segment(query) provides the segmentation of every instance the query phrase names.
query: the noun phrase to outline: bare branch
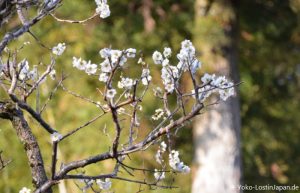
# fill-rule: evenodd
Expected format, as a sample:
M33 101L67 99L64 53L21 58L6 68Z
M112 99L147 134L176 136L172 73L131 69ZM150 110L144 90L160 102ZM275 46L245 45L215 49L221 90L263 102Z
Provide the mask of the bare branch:
M13 101L18 104L18 106L26 111L39 123L40 123L41 126L50 133L52 134L56 132L58 132L52 128L47 122L45 122L43 118L36 112L26 103L19 100L14 94L11 94L9 95L12 100Z
M94 13L93 15L88 18L87 18L83 20L77 20L77 21L75 20L61 19L57 17L53 14L50 14L56 21L61 22L67 23L78 24L82 24L86 22L88 22L88 21L93 19L99 15L98 13Z
M3 151L1 149L0 151L0 171L4 169L6 166L12 162L12 160L4 161L2 155Z

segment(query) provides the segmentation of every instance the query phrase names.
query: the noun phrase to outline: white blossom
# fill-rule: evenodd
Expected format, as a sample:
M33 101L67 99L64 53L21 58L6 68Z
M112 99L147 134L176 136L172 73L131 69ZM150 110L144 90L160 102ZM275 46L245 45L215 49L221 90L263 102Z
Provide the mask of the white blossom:
M185 40L181 42L181 48L184 49L190 49L188 48L193 47L193 45L191 41L189 40Z
M171 48L167 47L165 47L164 50L163 54L165 58L166 57L167 58L171 56L172 52Z
M198 69L201 68L201 62L199 60L195 59L194 60L191 65L191 71L194 75Z
M203 101L207 98L212 94L214 90L213 87L209 86L211 85L208 85L204 86L198 89L198 99L201 101ZM193 89L192 92L193 96L195 93L195 92Z
M142 58L139 58L137 63L139 64L143 64L144 63Z
M141 111L143 110L143 106L142 105L138 105L137 108L140 112Z
M185 40L181 42L181 49L179 53L178 52L177 57L179 61L177 67L180 70L184 72L190 69L193 74L196 73L197 69L201 67L201 63L199 60L195 58L195 49L191 41L189 40Z
M107 0L95 0L96 5L98 6L102 3L107 3Z
M18 192L21 193L31 193L31 190L25 187L24 187Z
M119 88L123 88L128 90L131 89L134 84L134 81L132 79L128 78L123 78L122 76L121 81L118 82L118 86Z
M112 49L106 48L104 48L100 50L99 53L101 57L105 59L111 56L111 52L110 54L111 50Z
M205 84L214 80L215 78L215 74L210 75L210 74L205 73L202 77L201 80L203 83L204 84Z
M159 170L155 169L154 176L156 180L161 180L165 178L165 172L157 171Z
M162 65L164 67L168 65L169 65L169 60L167 58L163 60Z
M30 69L28 61L25 59L23 59L18 65L18 66L19 71L18 78L23 81L30 80L28 79L34 80L36 79L38 75L37 74L37 68L34 68L34 69L30 71Z
M95 182L98 184L98 185L100 189L105 190L109 190L110 189L112 184L109 178L106 178L104 181L99 179Z
M119 65L122 66L126 63L127 59L124 55L122 56L121 57L119 61Z
M110 65L109 59L105 59L101 64L100 62L101 70L101 71L107 73L111 72L112 68L111 63Z
M160 53L161 52L155 51L152 56L152 58L155 64L161 64L161 63L163 59L162 54Z
M122 51L118 50L111 50L111 59L112 63L114 63L118 62L119 59L122 55Z
M169 155L169 164L171 168L178 172L187 173L191 172L190 171L190 168L184 164L184 163L180 161L179 156L179 152L174 150L173 149Z
M156 161L160 164L162 164L162 162L164 162L162 155L163 155L163 154L166 150L167 146L165 142L163 141L162 141L157 152L155 156Z
M181 50L183 55L184 55L188 54L186 55L189 56L191 58L195 56L195 48L190 40L184 40L181 44ZM184 54L185 51L186 54Z
M165 152L167 147L167 145L163 140L160 145L160 148L162 152Z
M225 76L219 76L219 77L214 74L211 75L206 73L202 76L201 81L207 85L203 87L198 90L199 96L199 100L203 100L202 101L214 93L218 93L223 101L226 101L229 97L234 95L235 94L234 87L233 88L234 84L233 83L227 80Z
M167 84L166 83L165 88L168 93L172 93L174 90L174 84L170 83L171 84Z
M19 71L20 69L19 74L19 79L22 80L28 79L29 71L30 73L29 68L29 64L27 60L25 59L23 59L18 65Z
M89 75L95 74L97 70L97 65L95 64L91 64L91 61L85 62L87 61L84 61L85 65L84 63L85 67L85 72Z
M28 78L28 79L35 80L36 80L38 76L37 69L36 67L35 69L34 69L28 72L30 73L27 74ZM43 83L46 79L47 77L46 77L40 82Z
M121 107L122 108L118 108L117 111L118 114L124 114L125 113L125 109Z
M224 101L225 101L231 96L235 95L234 84L232 82L226 81L227 82L220 83L219 86L218 92L220 96L220 98Z
M80 70L85 70L86 67L85 64L81 58L79 58L73 57L73 62L72 60L73 67L75 67Z
M66 48L66 47L65 43L59 43L58 45L52 48L52 53L59 56L62 55Z
M182 162L180 162L176 164L176 170L179 172L185 173L189 173L190 171L190 167L186 165Z
M50 74L49 72L49 76L50 76L52 80L55 80L56 76L56 70L52 69L54 70L51 70Z
M174 89L174 85L175 79L179 78L179 72L177 68L178 67L172 66L165 66L167 67L163 67L161 71L161 77L166 90L171 93Z
M127 100L127 98L132 98L132 94L130 92L126 92L124 96Z
M115 89L109 89L108 91L107 89L106 97L110 99L114 98L114 97L116 94L117 93Z
M95 105L99 108L101 108L101 102L99 101L95 102L98 103Z
M132 48L128 48L126 51L126 54L128 58L134 58L136 54L136 49Z
M142 84L146 86L146 84L147 86L152 79L152 76L146 76L148 77L143 77L142 80Z
M144 85L148 85L151 80L152 80L152 76L150 74L150 70L146 68L145 67L142 71L142 76L141 74L142 80L142 84Z
M189 55L187 51L188 50L182 49L181 49L179 53L177 55L177 59L180 61L186 62L188 59L188 55Z
M99 81L103 82L107 82L107 81L109 77L107 74L108 73L101 73L99 76Z
M188 65L184 65L186 64L181 61L179 61L177 65L177 68L180 70L184 71L184 72L188 69L187 66Z
M173 66L168 66L168 71L171 75L173 78L179 78L179 72L177 67Z
M164 113L163 109L159 108L160 109L156 109L155 112L155 113L152 117L153 120L157 120L161 118L164 114Z
M63 136L59 133L57 132L53 132L55 133L51 134L51 141L53 142L60 141L58 140L62 139Z
M100 17L104 19L105 18L109 17L110 15L110 10L109 6L106 1L107 0L103 1L105 0L99 1L100 0L95 0L95 1L97 5L96 11L100 16Z

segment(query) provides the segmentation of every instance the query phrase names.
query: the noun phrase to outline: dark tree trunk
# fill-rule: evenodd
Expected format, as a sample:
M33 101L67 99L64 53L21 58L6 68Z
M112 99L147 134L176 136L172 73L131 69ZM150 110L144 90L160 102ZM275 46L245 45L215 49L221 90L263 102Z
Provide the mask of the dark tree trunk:
M32 179L33 185L34 183L35 188L38 188L46 182L47 178L42 157L39 146L36 139L31 131L31 129L28 124L24 117L23 112L19 109L18 109L14 103L8 101L6 102L0 102L0 118L5 119L9 119L11 122L16 132L19 139L22 143L25 151L27 155L28 162L31 170ZM46 193L53 193L49 189Z
M241 191L238 188L241 182L242 173L241 168L240 138L240 114L239 97L237 96L226 101L227 102L220 101L218 105L211 107L201 116L195 121L194 128L195 160L197 167L194 177L193 188L193 193L236 193ZM237 16L235 10L235 1L231 0L197 0L195 6L196 21L195 35L195 42L197 49L201 50L202 56L202 60L207 68L205 71L226 76L237 84L239 81L239 76L237 62Z

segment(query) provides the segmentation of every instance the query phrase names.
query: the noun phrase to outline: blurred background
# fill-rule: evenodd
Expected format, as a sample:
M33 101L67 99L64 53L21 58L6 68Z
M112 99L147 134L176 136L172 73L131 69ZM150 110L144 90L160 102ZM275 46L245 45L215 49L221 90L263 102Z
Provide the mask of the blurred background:
M111 16L104 20L97 18L82 25L76 24L59 23L49 16L32 28L32 32L47 46L52 47L63 41L67 46L66 52L56 63L58 75L63 72L71 76L64 83L69 89L91 98L97 98L96 88L99 83L98 79L87 76L72 68L72 56L91 59L93 63L100 63L99 50L104 47L123 49L133 47L142 50L150 64L153 51L162 49L166 46L171 47L175 52L179 50L181 40L188 39L193 41L204 66L198 75L208 72L226 75L237 82L242 82L238 88L238 96L227 104L227 108L211 110L225 116L227 121L221 122L220 125L232 125L231 130L221 130L223 135L230 131L235 138L234 147L242 152L234 155L236 160L241 160L236 167L241 175L242 184L281 185L300 184L300 126L299 122L300 108L300 0L294 0L186 0L109 0ZM12 160L11 164L0 173L0 192L7 193L18 192L23 186L32 187L25 154L22 147L8 121L0 120L0 150L4 150L3 157ZM198 131L201 124L207 116L203 116L197 123L186 126L175 137L174 148L180 150L182 160L192 167L193 171L186 175L180 174L165 179L169 183L173 182L181 188L169 190L160 189L151 191L165 193L173 192L187 193L192 191L192 184L202 166L200 156L206 155L196 153L203 145ZM58 91L44 116L53 126L63 133L77 127L98 113L97 109L63 92ZM60 148L60 159L65 162L83 158L107 150L109 139L103 137L103 127L113 127L108 118L104 118L73 137L73 139L64 141ZM93 0L65 0L55 13L58 18L80 20L94 14L95 4ZM26 41L32 42L20 53L19 58L27 58L30 64L37 64L41 61L49 61L49 51L42 47L27 33L11 44L12 49ZM51 151L50 138L34 121L27 117L33 128L43 152L46 169L50 170ZM132 157L131 165L155 168L154 155L157 148L153 147L150 152L143 152ZM135 184L113 181L113 192L133 193L139 191L139 186ZM154 98L150 95L145 98L148 106L144 106L145 125L151 126L150 116L158 106ZM85 172L92 174L98 171L110 171L113 167L112 163L105 162L88 167ZM79 192L74 181L66 181L59 187L73 193ZM45 100L55 84L50 81L41 88L41 97ZM11 20L11 22L1 27L1 34L18 26L18 20ZM159 79L159 67L154 67L152 74L155 79ZM215 117L206 122L206 128L212 127ZM127 72L135 77L135 71L128 67ZM144 178L145 174L137 173L136 178ZM144 192L150 192L147 186ZM202 192L194 189L193 193ZM260 191L273 193L277 191ZM208 110L207 114L215 115ZM59 192L58 187L54 192ZM151 179L151 175L145 177Z

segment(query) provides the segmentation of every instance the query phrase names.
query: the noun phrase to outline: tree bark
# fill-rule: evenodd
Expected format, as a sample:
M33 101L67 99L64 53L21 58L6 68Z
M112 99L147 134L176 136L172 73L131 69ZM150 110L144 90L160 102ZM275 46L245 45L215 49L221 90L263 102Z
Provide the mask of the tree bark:
M31 129L28 124L24 117L23 113L18 107L17 109L16 104L9 101L4 102L0 102L0 118L5 119L9 119L11 122L16 132L19 139L22 143L27 156L28 161L31 171L33 185L38 188L42 185L48 180L46 174L42 157L39 146L36 139L31 131ZM45 192L48 193L52 193L51 188Z
M218 105L211 107L201 116L195 121L194 128L195 159L196 167L192 190L193 193L234 193L241 192L238 187L241 183L241 178L242 174L241 169L240 136L240 112L239 99L238 94L236 96L227 100L226 102L220 101ZM197 49L201 51L203 64L208 67L205 71L221 75L225 75L236 83L239 82L237 47L237 16L235 10L236 2L233 0L197 0L195 6L195 27L194 41Z

